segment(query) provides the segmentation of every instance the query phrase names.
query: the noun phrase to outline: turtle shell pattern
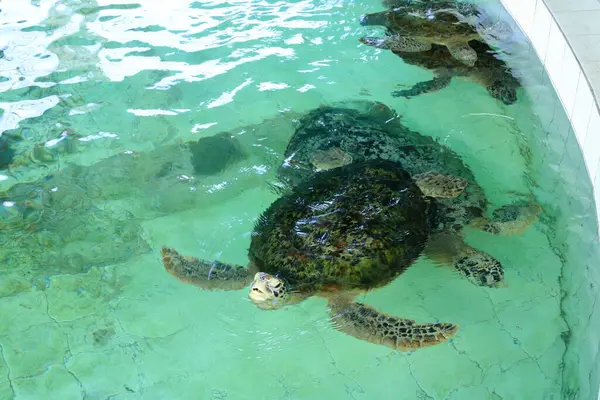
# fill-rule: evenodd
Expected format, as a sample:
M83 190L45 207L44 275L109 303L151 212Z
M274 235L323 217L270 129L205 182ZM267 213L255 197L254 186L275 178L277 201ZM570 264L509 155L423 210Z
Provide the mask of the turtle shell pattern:
M284 278L299 292L312 293L329 284L334 284L341 289L359 288L370 289L387 284L405 270L422 252L429 235L432 219L435 214L435 203L427 199L399 163L377 159L349 164L341 167L319 172L293 188L292 192L278 199L264 212L256 223L249 252L250 261L262 271Z

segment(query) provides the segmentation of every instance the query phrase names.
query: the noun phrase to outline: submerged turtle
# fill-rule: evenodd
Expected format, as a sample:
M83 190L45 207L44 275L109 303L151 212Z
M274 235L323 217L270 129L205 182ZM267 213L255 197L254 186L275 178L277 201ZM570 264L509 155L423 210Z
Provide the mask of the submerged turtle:
M471 47L469 42L473 40L482 40L486 37L492 37L503 33L504 26L498 23L485 25L480 22L487 19L482 10L474 5L457 1L437 0L414 1L403 0L396 2L391 10L368 14L361 16L360 23L364 26L385 26L389 34L382 38L372 39L372 45L382 48L405 52L420 52L430 50L433 44L445 46L453 58L467 66L473 66L478 58L476 50Z
M286 151L286 161L279 170L280 179L288 185L288 190L262 214L255 226L250 245L248 268L181 255L171 248L163 247L161 252L165 269L180 280L206 289L239 290L250 284L249 299L262 309L275 309L317 295L327 298L336 328L355 337L401 350L414 349L443 342L455 334L459 326L449 323L421 323L385 314L367 305L352 301L362 292L381 287L395 279L424 252L436 261L451 264L476 285L494 286L503 280L503 266L494 258L465 244L460 235L463 226L479 218L479 225L492 233L513 233L528 224L519 204L498 211L490 221L481 216L487 201L471 172L454 153L430 139L402 127L393 112L381 103L363 102L364 111L348 108L322 107L309 113L303 118Z
M439 211L436 217L436 225L431 232L435 234L427 254L436 261L452 265L476 284L492 286L498 285L503 277L501 263L489 255L474 249L464 243L462 239L463 230L466 226L499 235L521 235L535 219L540 210L537 205L529 201L520 201L502 206L492 212L491 217L487 217L488 201L483 190L476 181L472 172L463 162L458 154L428 137L412 131L400 123L398 116L384 104L378 102L360 101L351 105L333 106L324 106L311 111L299 120L299 124L284 153L285 160L278 171L281 193L307 179L317 171L350 163L378 159L399 162L410 174L425 195L436 198ZM500 274L479 272L475 274L465 264L463 256L468 254L487 260ZM329 161L325 158L329 153L333 156Z
M187 144L192 155L191 160L195 174L200 175L209 175L216 174L223 171L229 166L246 158L246 155L240 147L237 141L232 138L230 133L226 132L211 136L200 138L198 141Z
M431 70L435 75L432 80L417 83L412 88L393 92L392 96L409 98L420 94L438 91L448 86L453 77L464 77L485 87L493 98L497 99L508 105L515 103L517 99L517 89L521 86L519 81L513 74L505 62L498 57L492 48L485 43L478 40L469 41L470 46L475 50L478 56L473 66L467 66L457 61L444 46L432 45L430 50L418 53L398 50L392 44L389 49L404 60L404 62ZM379 39L369 38L360 38L361 42L368 45L377 45Z

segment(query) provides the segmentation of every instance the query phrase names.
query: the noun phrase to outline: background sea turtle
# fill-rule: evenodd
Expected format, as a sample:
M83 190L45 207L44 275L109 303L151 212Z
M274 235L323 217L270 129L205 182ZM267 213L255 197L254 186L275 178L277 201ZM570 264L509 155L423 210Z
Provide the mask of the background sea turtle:
M417 259L425 247L436 211L435 203L428 200L399 163L382 160L368 160L316 173L273 203L261 216L255 226L249 251L249 268L182 256L173 249L162 247L162 258L167 271L182 281L207 289L235 290L251 284L248 296L261 309L276 309L282 306L297 303L313 295L328 298L334 327L357 338L401 350L416 349L445 341L457 332L459 326L448 323L421 323L385 314L367 305L352 301L359 293L389 284Z
M402 127L394 113L382 103L357 102L354 108L325 106L310 112L302 119L286 150L286 160L277 172L285 188L282 197L275 201L259 219L255 227L249 252L250 264L248 268L181 255L171 248L163 247L161 252L166 270L180 280L208 289L239 290L251 283L249 298L261 308L270 309L294 303L313 295L321 295L328 299L337 328L356 337L402 350L421 347L441 342L452 336L459 328L452 324L417 324L413 321L386 315L366 305L352 301L358 293L385 285L398 276L423 252L437 262L452 265L476 285L495 286L503 280L503 266L489 254L470 247L464 242L460 233L468 223L495 234L517 234L532 222L536 213L534 209L527 215L528 206L514 203L499 209L489 219L482 216L487 202L473 175L456 154L431 139Z
M472 4L458 1L434 0L413 1L409 0L395 1L391 10L368 14L361 16L360 23L364 26L383 26L387 28L387 35L382 38L371 38L372 45L382 48L405 52L420 52L430 50L433 44L445 46L453 57L464 65L473 66L478 58L477 52L468 43L473 40L483 40L487 37L503 36L505 28L501 23L483 23L488 21L483 10Z
M324 106L311 111L299 120L298 126L284 153L285 160L278 170L281 193L307 179L325 165L336 166L333 159L329 162L321 158L331 149L335 149L335 160L340 161L337 166L350 162L379 159L399 162L410 174L425 195L437 198L438 209L436 225L431 231L444 240L431 239L427 254L435 261L452 265L476 284L494 286L503 278L502 264L490 255L470 247L462 240L464 228L468 226L498 235L519 235L535 220L540 208L530 201L520 201L502 206L487 216L488 201L481 186L477 183L471 170L463 162L459 155L431 138L410 130L400 123L398 116L381 102L358 101L337 106ZM486 260L482 270L475 275L465 263L464 255ZM320 154L318 166L313 164L314 153ZM494 273L484 273L489 265L493 265ZM495 270L501 271L497 277ZM348 157L341 157L344 152Z
M456 60L444 46L432 45L430 50L418 53L399 51L391 45L390 50L403 59L404 62L431 70L435 75L432 80L417 83L412 88L404 90L397 90L391 94L395 97L412 97L420 94L438 91L448 86L453 77L463 77L480 84L486 88L491 96L508 105L515 103L517 99L517 89L521 86L519 81L513 74L505 62L498 57L493 49L485 43L478 40L473 40L468 43L476 52L478 56L473 66L467 66ZM369 45L376 45L380 39L366 37L359 40L363 43Z
M200 175L208 175L220 173L229 166L246 158L247 156L240 147L239 143L231 137L230 132L224 132L211 136L203 137L196 141L188 144L191 154L191 161L195 174Z

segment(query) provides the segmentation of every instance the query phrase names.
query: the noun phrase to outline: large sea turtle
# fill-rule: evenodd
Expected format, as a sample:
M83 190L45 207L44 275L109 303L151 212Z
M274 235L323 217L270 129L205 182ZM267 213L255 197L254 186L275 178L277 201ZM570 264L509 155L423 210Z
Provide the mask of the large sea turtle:
M459 326L449 323L421 323L385 314L367 305L352 301L359 293L389 284L417 259L425 247L436 212L435 203L428 200L400 163L376 159L345 165L316 173L273 203L261 216L256 224L249 251L249 268L182 256L173 249L162 247L162 258L167 271L182 281L208 289L236 290L250 284L249 299L261 309L274 309L299 302L313 295L323 296L328 299L335 326L342 331L358 338L402 350L415 349L443 342L455 334Z
M286 151L286 159L278 173L287 190L258 219L251 239L248 268L181 255L171 248L163 247L161 251L165 269L180 280L206 289L239 290L250 284L249 299L262 309L275 309L317 295L327 298L336 327L346 333L364 340L402 350L419 348L445 341L456 333L458 326L450 323L422 323L387 315L367 305L352 301L359 293L386 285L398 276L424 252L435 261L452 265L476 285L495 286L503 280L503 266L490 255L472 248L463 241L460 232L465 224L480 219L479 225L494 233L504 233L521 229L532 221L523 216L524 206L516 204L502 208L489 220L483 217L486 200L471 172L454 153L430 139L404 128L390 109L380 103L361 102L355 105L364 109L325 106L310 112L302 119Z
M448 86L454 77L462 77L484 86L493 98L497 99L508 105L515 103L517 99L517 89L521 86L519 81L513 74L504 61L498 57L493 49L485 43L478 40L473 40L468 43L476 52L478 56L473 66L468 66L458 61L453 57L445 46L432 45L430 50L418 53L401 51L395 48L392 41L390 45L390 50L400 57L408 64L414 65L428 69L434 73L434 78L428 81L420 82L409 89L393 91L392 96L409 98L420 94L438 91ZM377 46L380 38L364 37L359 40L364 44Z
M437 0L399 0L394 2L392 9L380 12L363 15L360 19L361 26L383 26L387 28L388 35L371 43L380 48L392 48L404 52L420 52L430 50L433 44L445 46L456 60L468 66L473 66L478 58L476 50L471 47L469 42L473 40L483 40L487 37L503 36L506 29L501 23L481 23L489 20L481 9L472 4L459 1Z

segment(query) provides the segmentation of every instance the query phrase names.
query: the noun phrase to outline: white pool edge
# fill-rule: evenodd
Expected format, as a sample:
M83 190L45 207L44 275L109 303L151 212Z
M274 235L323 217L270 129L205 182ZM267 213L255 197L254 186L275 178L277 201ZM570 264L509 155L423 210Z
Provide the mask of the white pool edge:
M548 6L544 0L500 0L506 9L530 40L552 83L558 95L568 117L582 153L590 180L594 188L594 195L597 215L600 215L600 181L599 177L600 163L600 112L597 100L588 79L571 46L568 38L563 32ZM600 225L598 231L600 237Z

